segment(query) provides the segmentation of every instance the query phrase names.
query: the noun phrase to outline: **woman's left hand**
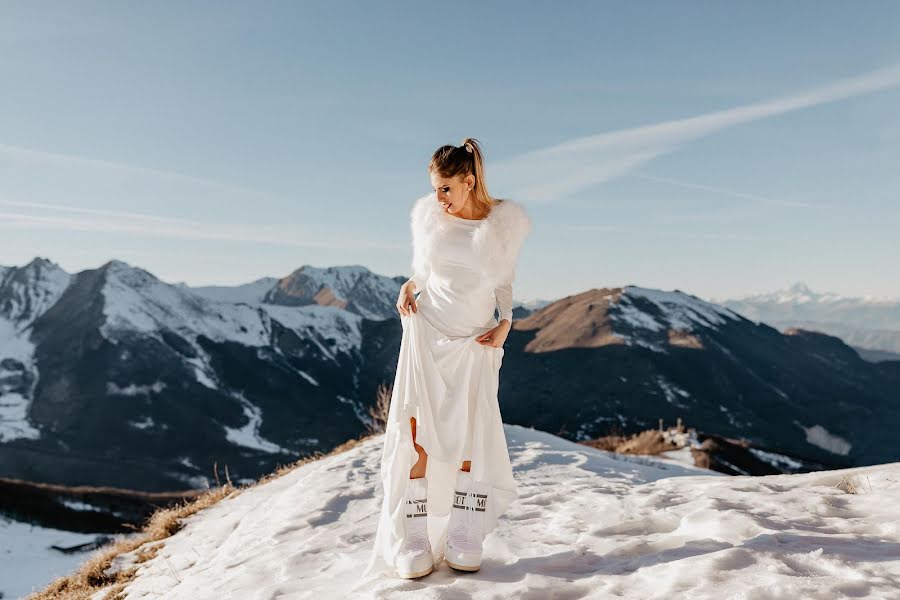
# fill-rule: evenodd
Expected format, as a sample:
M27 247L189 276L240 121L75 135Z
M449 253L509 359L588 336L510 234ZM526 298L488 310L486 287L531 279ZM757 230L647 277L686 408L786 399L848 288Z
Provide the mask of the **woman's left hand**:
M497 326L482 334L473 338L478 342L486 346L490 346L496 348L501 348L504 344L511 327L511 324L509 320L503 319Z

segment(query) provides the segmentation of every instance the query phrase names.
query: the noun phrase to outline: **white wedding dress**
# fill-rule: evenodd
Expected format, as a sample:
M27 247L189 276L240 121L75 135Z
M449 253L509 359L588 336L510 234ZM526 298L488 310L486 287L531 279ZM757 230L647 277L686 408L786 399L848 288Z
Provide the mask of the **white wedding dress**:
M484 345L473 339L499 324L494 311L499 307L500 319L512 320L512 280L492 289L481 283L478 266L480 259L471 248L471 236L479 221L454 216L442 210L439 215L448 224L435 239L432 266L426 282L413 278L418 294L415 311L400 317L403 330L384 443L381 470L384 495L372 554L364 575L391 570L402 540L406 510L406 491L411 467L419 460L412 439L410 417L416 417L416 442L427 452L428 529L435 565L442 560L457 471L465 460L471 460L471 478L489 485L483 531L488 536L509 504L518 497L498 403L499 372L505 350Z

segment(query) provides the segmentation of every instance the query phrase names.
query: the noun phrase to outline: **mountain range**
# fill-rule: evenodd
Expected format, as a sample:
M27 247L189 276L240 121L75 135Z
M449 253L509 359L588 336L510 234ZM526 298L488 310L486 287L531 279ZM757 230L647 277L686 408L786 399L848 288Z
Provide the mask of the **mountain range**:
M752 319L765 322L779 329L795 327L819 331L840 337L847 343L859 349L864 356L873 360L900 360L900 299L845 296L827 292L815 292L802 282L798 282L783 290L715 301Z
M403 276L387 277L360 266L302 267L283 278L263 278L239 287L194 287L164 282L145 270L116 260L71 275L48 259L38 258L21 267L0 267L0 477L66 485L85 484L159 492L206 486L225 469L235 482L248 481L303 456L326 451L365 432L380 386L392 384L402 330L394 307ZM869 363L837 337L799 329L782 332L679 290L665 291L632 286L592 289L529 309L518 302L506 347L499 394L505 422L538 428L575 441L644 430L680 418L698 430L743 439L761 449L829 468L882 463L900 457L893 433L900 424L900 362Z

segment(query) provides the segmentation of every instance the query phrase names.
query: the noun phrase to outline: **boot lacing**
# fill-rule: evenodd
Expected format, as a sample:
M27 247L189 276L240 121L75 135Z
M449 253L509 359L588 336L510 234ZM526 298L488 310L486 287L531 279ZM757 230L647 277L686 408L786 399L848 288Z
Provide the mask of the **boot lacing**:
M469 549L480 549L483 541L481 528L482 515L478 513L484 511L484 501L479 507L478 498L486 499L486 495L477 496L471 488L463 490L455 490L455 499L453 508L455 517L450 530L450 536L454 546Z

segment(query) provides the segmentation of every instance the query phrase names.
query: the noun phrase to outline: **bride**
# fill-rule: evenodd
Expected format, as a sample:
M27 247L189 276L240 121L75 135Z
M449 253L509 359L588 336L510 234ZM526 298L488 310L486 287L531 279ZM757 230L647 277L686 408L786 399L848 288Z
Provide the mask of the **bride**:
M413 276L400 289L397 305L403 332L387 422L381 468L384 495L372 555L366 573L394 569L401 578L426 576L444 558L454 570L473 571L480 569L483 538L495 528L499 517L517 495L498 403L499 373L506 339L512 325L512 287L520 249L531 228L531 220L519 202L491 198L485 184L483 157L479 141L468 137L461 146L445 145L435 151L428 166L433 192L418 199L412 208Z

